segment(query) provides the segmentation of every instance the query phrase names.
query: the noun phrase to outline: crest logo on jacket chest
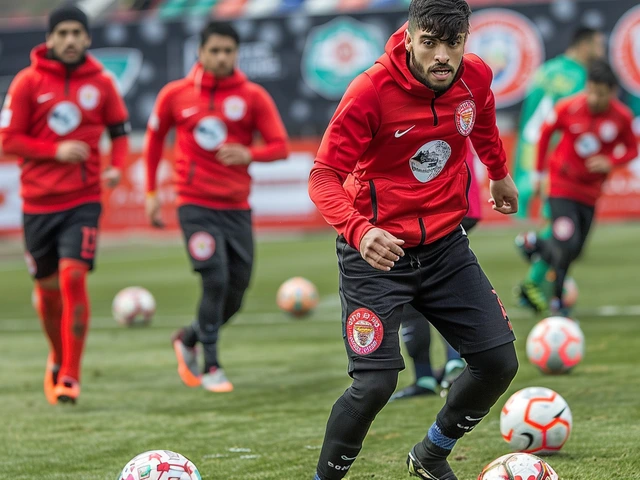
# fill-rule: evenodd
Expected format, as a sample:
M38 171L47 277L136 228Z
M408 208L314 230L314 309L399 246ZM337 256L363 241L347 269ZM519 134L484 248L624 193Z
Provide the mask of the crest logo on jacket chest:
M247 109L247 105L245 101L241 96L234 95L225 99L223 103L223 110L226 118L232 121L237 121L241 120L245 116Z
M59 136L65 136L77 129L81 122L82 116L80 109L73 103L66 100L55 105L49 112L47 122L50 129Z
M428 182L440 174L451 155L451 146L446 142L442 140L436 140L425 144L410 158L410 167L416 179L423 183Z
M456 109L454 119L458 131L462 136L467 137L471 134L476 120L476 106L474 100L464 100Z

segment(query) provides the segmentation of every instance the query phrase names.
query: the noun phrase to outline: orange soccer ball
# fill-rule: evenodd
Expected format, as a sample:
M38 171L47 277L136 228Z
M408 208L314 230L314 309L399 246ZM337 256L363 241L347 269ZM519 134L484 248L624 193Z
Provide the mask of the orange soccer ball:
M319 295L317 289L313 283L302 277L293 277L282 284L278 290L276 298L277 304L280 309L296 317L302 317L310 313L317 305L319 301Z

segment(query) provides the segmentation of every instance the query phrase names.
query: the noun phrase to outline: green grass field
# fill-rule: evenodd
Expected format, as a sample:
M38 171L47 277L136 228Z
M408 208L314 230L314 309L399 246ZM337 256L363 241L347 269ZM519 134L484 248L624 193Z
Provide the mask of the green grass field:
M20 258L4 260L0 266L0 347L2 366L0 373L0 478L10 480L114 480L125 463L136 454L151 449L169 449L183 453L195 462L205 480L308 480L312 477L331 405L349 384L341 332L333 235L328 233L294 240L259 242L254 280L241 314L222 332L221 359L236 388L233 393L217 395L183 386L178 377L169 338L173 330L191 320L198 295L197 279L190 271L177 235L175 245L106 247L100 252L97 272L89 280L94 314L84 362L83 392L77 407L47 405L41 389L47 347L30 303L31 283ZM499 411L507 396L525 386L546 386L559 392L570 404L574 420L574 432L562 452L549 460L564 480L640 479L640 324L638 315L601 316L600 306L627 307L640 304L638 275L640 226L598 226L583 259L573 272L582 293L577 314L588 341L585 361L569 376L544 377L528 363L524 354L525 337L537 318L512 305L511 288L526 271L512 244L514 231L480 229L472 235L472 246L508 308L516 331L521 368L509 390L487 418L455 448L451 462L461 480L474 480L485 464L508 451L499 433ZM406 479L405 459L409 448L423 437L443 401L438 397L392 403L379 414L348 479ZM149 328L122 329L110 317L110 303L117 290L130 285L143 285L153 292L158 302L158 315ZM274 304L275 292L282 281L294 275L303 275L319 286L322 302L316 312L306 320L295 321L280 313ZM401 374L400 387L412 382L410 370ZM441 343L436 340L435 363L442 364Z

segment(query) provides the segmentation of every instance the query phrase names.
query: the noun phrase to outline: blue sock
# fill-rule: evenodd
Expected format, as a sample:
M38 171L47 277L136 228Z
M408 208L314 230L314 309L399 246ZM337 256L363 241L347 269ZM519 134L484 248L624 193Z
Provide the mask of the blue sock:
M317 472L316 472L313 480L321 480L321 479L318 474Z
M430 428L428 432L428 437L431 442L435 445L445 450L452 450L458 439L451 438L444 435L436 423L435 422Z

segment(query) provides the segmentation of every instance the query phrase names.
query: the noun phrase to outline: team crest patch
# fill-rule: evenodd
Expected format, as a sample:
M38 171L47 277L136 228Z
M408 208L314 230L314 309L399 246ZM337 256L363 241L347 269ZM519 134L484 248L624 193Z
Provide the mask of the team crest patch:
M600 126L599 131L599 135L603 142L607 143L611 143L617 138L618 134L618 127L614 122L610 121L604 121Z
M223 105L223 110L225 115L229 120L233 121L237 121L241 120L245 116L247 109L247 105L244 99L238 96L230 96L224 100Z
M92 85L88 84L82 86L78 91L78 102L81 107L85 110L91 110L95 109L98 105L100 98L100 93L98 89Z
M573 235L575 231L575 226L573 220L568 217L564 216L556 219L553 224L553 234L556 239L560 241L566 241L570 239Z
M364 308L359 308L352 313L348 318L346 328L349 345L353 352L359 355L367 355L373 352L379 348L382 342L384 331L383 325L377 316L371 310Z
M474 100L466 100L457 106L455 113L455 120L456 126L460 134L466 137L470 135L474 127L476 116L476 106Z
M210 233L200 231L193 234L188 241L188 247L191 257L198 261L205 261L212 257L215 251L215 239Z

